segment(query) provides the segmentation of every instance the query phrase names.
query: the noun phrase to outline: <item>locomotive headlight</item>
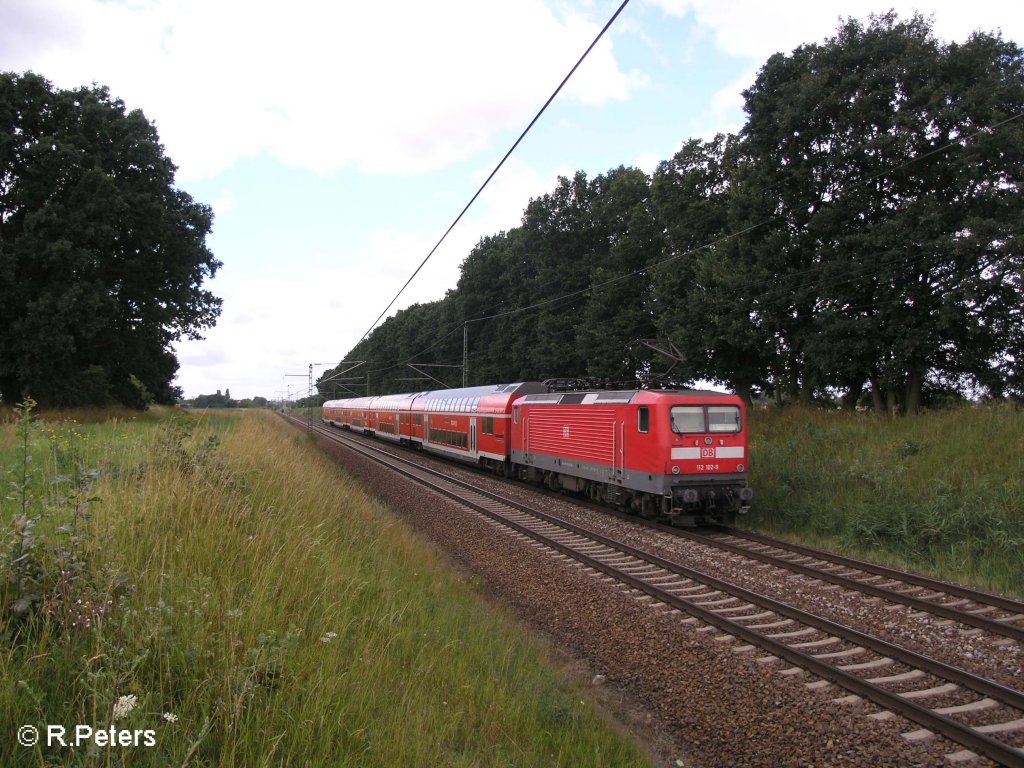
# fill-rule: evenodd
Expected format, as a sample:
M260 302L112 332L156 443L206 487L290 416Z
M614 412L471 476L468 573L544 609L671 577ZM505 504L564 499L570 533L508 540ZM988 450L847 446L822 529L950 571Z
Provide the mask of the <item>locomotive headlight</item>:
M680 469L678 465L672 467L672 472L674 475L678 475L680 473Z
M704 439L705 444L709 446L713 444L714 441L712 437L709 436Z
M745 469L745 465L741 463L737 464L737 471L742 473Z

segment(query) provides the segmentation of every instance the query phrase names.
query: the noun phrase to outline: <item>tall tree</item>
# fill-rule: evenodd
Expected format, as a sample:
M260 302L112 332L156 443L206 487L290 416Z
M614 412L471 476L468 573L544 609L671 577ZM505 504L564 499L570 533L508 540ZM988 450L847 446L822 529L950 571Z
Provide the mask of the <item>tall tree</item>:
M599 235L590 263L590 288L576 323L576 343L586 362L584 372L592 376L622 378L631 378L643 369L662 366L661 360L652 364L650 350L626 349L630 340L657 336L648 267L659 260L662 249L662 234L652 208L650 179L639 169L621 166L593 179L592 217Z
M112 400L142 406L147 392L160 401L172 401L177 393L171 383L178 364L169 344L183 337L195 339L218 318L222 301L200 286L221 266L204 243L212 225L212 211L174 186L175 165L165 156L155 128L139 110L129 111L102 86L57 91L40 75L0 73L0 351L0 397L10 403L29 390L40 402L59 405Z
M872 17L867 25L850 19L824 45L808 45L770 59L745 95L749 121L742 134L749 171L743 189L748 205L771 223L751 245L759 270L769 277L760 323L778 342L793 396L806 397L825 386L845 389L851 400L869 382L877 406L918 409L925 378L969 376L997 392L1011 382L1012 341L1019 336L1021 302L1020 193L1024 138L1024 81L1020 48L995 36L977 33L962 45L940 45L923 17L901 20L891 13Z
M661 162L654 175L652 193L654 209L664 231L667 261L653 273L655 316L660 335L673 339L686 359L678 374L685 378L710 380L726 384L747 398L755 387L763 387L769 376L771 346L753 319L757 317L760 279L745 260L745 252L728 236L748 225L741 208L734 208L732 201L736 178L737 137L720 135L709 141L689 140L670 161Z
M540 378L578 375L586 366L585 356L576 344L576 317L585 303L585 297L579 292L589 285L593 258L601 246L601 234L595 225L592 213L594 190L583 172L577 172L572 179L560 177L554 191L531 200L524 214L522 227L524 242L535 268L531 282L526 286L528 299L522 305L550 301L532 312L515 315L515 332L529 341L528 373Z

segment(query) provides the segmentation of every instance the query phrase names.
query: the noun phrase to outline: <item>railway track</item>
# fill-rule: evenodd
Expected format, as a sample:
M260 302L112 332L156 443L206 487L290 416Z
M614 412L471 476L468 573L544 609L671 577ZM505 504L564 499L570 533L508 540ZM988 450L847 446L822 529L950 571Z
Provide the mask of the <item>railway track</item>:
M969 762L981 754L1001 765L1024 767L1024 751L1020 749L1024 732L1024 693L854 629L609 538L597 532L496 494L320 425L313 425L314 431L448 497L536 545L577 563L589 573L616 581L637 598L686 615L684 621L703 624L701 631L720 631L717 641L734 643L733 652L756 655L762 663L788 663L779 674L792 675L807 671L819 679L805 684L812 690L837 686L849 693L835 700L849 702L865 698L881 709L870 717L882 719L900 715L921 727L903 734L909 741L922 740L937 732L964 748L946 755L950 763ZM770 545L752 540L754 558L770 557L758 548ZM716 534L717 544L744 547ZM852 589L865 586L859 579L851 579ZM790 563L804 569L807 563Z
M749 532L735 531L695 534L683 530L682 535L726 551L812 578L908 607L1024 643L1024 603L1003 596L991 594L949 583Z

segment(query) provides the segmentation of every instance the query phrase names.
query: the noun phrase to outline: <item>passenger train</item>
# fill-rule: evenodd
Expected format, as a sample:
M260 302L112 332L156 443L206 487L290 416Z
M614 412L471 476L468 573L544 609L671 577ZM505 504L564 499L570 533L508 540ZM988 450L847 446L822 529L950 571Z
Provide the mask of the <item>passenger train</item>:
M332 400L323 405L322 422L484 467L498 474L545 485L550 490L572 492L647 518L659 518L684 527L711 524L732 525L736 514L747 513L754 493L748 484L749 450L744 400L734 395L710 391L632 389L558 392L537 381L392 395Z

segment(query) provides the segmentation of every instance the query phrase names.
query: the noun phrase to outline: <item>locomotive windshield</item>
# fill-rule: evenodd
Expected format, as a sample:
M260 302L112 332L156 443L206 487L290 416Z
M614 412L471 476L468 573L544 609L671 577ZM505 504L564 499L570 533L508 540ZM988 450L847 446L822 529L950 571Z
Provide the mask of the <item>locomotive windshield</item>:
M704 433L738 433L741 429L741 420L740 409L735 406L673 406L671 410L672 430L677 433L683 434Z
M708 412L708 432L716 432L735 433L740 431L741 427L741 420L739 408L734 406L709 406L707 410Z
M672 430L678 433L692 433L705 431L705 427L704 408L697 406L675 406L671 408Z

